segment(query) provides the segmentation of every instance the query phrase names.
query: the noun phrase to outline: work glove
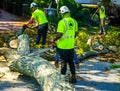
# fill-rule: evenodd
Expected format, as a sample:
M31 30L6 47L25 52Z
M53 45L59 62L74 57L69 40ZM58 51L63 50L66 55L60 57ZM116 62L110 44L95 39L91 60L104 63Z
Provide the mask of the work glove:
M53 38L52 42L52 46L55 47L56 47L56 43Z
M50 47L49 45L50 49L51 52L55 52L56 48L56 44L54 40L54 39L50 41L51 43Z
M29 27L25 24L24 23L22 27L23 29L24 30Z

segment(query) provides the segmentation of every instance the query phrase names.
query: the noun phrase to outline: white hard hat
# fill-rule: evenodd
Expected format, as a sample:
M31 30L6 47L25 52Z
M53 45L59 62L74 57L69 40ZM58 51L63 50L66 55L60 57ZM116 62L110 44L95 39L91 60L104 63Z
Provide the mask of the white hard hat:
M60 13L63 14L67 12L70 12L69 8L66 6L62 6L60 9Z
M33 2L32 2L30 6L30 8L37 7L37 4Z

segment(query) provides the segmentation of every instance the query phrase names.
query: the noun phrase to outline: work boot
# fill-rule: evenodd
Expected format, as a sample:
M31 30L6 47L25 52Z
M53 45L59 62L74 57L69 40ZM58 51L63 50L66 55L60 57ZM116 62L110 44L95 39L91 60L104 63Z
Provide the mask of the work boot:
M63 79L65 82L69 82L69 75L62 75Z
M102 33L102 31L100 29L98 33L100 36Z
M104 32L102 33L105 35L108 33Z
M75 74L74 76L73 74L70 80L70 83L76 83L77 81Z
M39 43L38 45L37 43L35 46L36 49L39 49L40 47Z
M56 68L59 68L59 63L58 62L54 62L56 63L54 64Z
M75 64L76 69L79 69L79 63L77 64Z
M42 45L41 48L45 48L45 45Z

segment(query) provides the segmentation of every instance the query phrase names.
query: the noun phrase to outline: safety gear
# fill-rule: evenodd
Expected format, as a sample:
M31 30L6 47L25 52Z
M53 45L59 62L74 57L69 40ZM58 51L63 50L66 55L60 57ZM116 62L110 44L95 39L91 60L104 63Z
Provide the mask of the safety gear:
M76 77L71 77L70 82L71 83L76 83L77 81Z
M76 69L79 69L79 64L75 64Z
M23 29L24 30L29 27L25 24L24 23L22 27Z
M56 68L59 68L59 63L58 62L54 62L56 63L54 64Z
M108 33L104 32L103 32L104 36Z
M42 10L38 9L36 9L32 14L32 18L36 19L39 25L41 25L47 23L48 21L45 14Z
M71 11L69 9L67 6L62 6L60 9L60 13L63 14Z
M103 6L101 6L100 9L99 13L100 11L99 15L100 13L100 19L103 18L107 17L106 16L105 11L105 7Z
M52 43L53 48L54 47L56 47L56 44L54 40Z
M58 40L60 41L57 41L57 47L61 49L70 49L74 48L74 46L75 40L74 42L75 38L75 33L78 29L77 25L78 25L76 21L72 18L65 18L63 19L59 22L57 32L59 32L63 33L62 37Z
M33 2L32 2L30 6L30 8L38 7L37 6L37 4Z

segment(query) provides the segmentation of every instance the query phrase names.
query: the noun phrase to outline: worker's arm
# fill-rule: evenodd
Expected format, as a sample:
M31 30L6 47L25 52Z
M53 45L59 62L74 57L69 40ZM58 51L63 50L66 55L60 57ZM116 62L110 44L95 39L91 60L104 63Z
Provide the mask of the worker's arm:
M98 7L96 11L93 13L95 14L99 13L100 7Z
M78 34L78 32L79 31L75 32L75 39Z
M63 33L58 32L56 35L57 36L53 39L52 44L54 46L56 46L56 41L62 37Z
M103 6L101 6L101 11L104 12L105 11L105 7Z
M29 21L28 21L26 25L28 26L30 24L36 21L35 20L35 19L31 17Z
M58 32L56 35L56 37L52 40L55 41L56 41L62 37L63 33Z

